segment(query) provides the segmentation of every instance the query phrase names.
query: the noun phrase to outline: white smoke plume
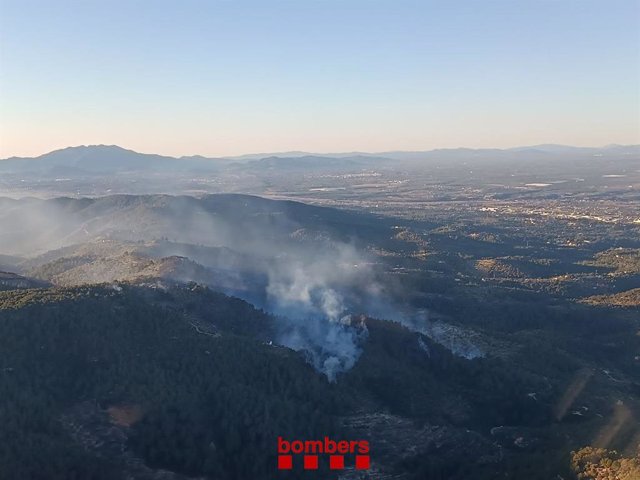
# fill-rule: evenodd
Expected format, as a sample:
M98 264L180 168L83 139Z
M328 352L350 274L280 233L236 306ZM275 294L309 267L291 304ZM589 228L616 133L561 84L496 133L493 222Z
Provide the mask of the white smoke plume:
M283 317L281 334L278 342L290 348L305 352L309 361L331 381L335 381L338 374L353 368L362 351L361 345L367 334L365 325L354 325L350 314L361 292L373 283L373 275L363 256L351 244L327 243L321 251L309 252L309 256L277 263L268 272L269 282L266 289L269 309Z
M29 265L42 264L62 257L105 247L105 239L126 243L139 252L153 256L183 255L212 271L210 286L238 296L279 316L279 336L275 342L305 353L310 363L332 380L355 364L362 352L362 343L367 334L365 326L351 321L351 314L361 314L397 320L399 316L386 296L382 282L378 281L376 267L364 250L362 240L358 246L346 239L336 240L341 231L323 223L324 216L309 207L245 196L175 197L167 195L141 196L112 196L99 199L3 200L0 212L0 253L25 256Z

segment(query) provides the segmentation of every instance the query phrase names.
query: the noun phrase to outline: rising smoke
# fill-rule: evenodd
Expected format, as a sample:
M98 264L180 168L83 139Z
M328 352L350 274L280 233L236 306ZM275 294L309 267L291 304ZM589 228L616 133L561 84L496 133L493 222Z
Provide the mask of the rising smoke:
M323 247L302 258L290 258L274 265L268 272L269 283L266 288L269 309L281 317L281 332L278 339L279 343L292 349L305 351L310 362L319 370L326 374L331 381L335 381L337 375L353 367L361 354L361 346L367 334L366 326L362 323L353 321L352 314L357 305L365 303L364 298L376 283L372 270L364 256L351 245L325 241Z
M121 251L115 261L122 261L122 245L141 254L159 257L182 255L202 265L211 272L210 285L226 293L238 296L275 314L278 319L276 342L305 354L309 362L332 381L341 373L353 367L362 353L362 346L368 332L363 322L353 320L361 314L400 322L468 358L479 356L473 345L461 343L459 333L437 323L427 322L402 313L387 294L376 263L361 244L349 239L337 240L322 222L322 216L313 208L287 202L274 202L254 197L222 195L201 198L154 195L150 196L116 196L97 199L4 200L0 214L0 252L26 257L23 261L31 266L47 263L66 256L85 255L87 251L108 255L107 245Z
M31 266L69 256L99 252L108 255L104 245L133 245L137 252L158 257L183 255L211 269L211 286L245 299L275 314L278 319L276 343L304 352L311 363L331 380L354 365L361 354L361 346L367 332L363 324L352 321L351 313L366 312L366 305L378 305L381 289L376 280L372 262L352 243L336 240L312 219L293 220L286 210L301 206L243 196L211 196L202 198L159 196L116 196L97 199L68 199L7 201L0 217L4 222L0 238L0 252L23 256Z

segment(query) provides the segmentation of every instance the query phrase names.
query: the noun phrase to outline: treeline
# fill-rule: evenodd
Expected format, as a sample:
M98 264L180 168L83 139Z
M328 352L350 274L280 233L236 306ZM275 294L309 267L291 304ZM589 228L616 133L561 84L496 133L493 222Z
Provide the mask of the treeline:
M342 417L366 413L385 413L409 419L419 431L424 425L441 425L477 432L494 443L490 430L499 425L521 426L541 438L522 451L509 440L504 461L475 470L475 457L433 454L388 459L387 466L433 480L488 479L506 473L515 478L548 478L558 473L570 475L567 438L552 411L582 363L571 349L592 345L583 355L598 359L607 353L597 340L620 335L625 322L616 322L608 334L595 335L594 320L582 318L586 307L565 310L541 305L517 309L515 302L499 311L500 298L489 298L483 307L476 298L462 299L450 309L452 316L469 315L469 322L488 323L495 330L509 318L527 328L520 331L509 328L495 348L508 349L506 357L490 351L486 357L470 361L455 355L448 349L395 323L367 319L368 337L357 365L332 383L306 363L302 354L268 343L276 334L276 319L242 301L199 286L140 286L122 285L0 292L0 479L119 479L124 468L119 459L84 450L60 419L83 401L98 405L101 410L126 405L141 413L127 428L127 449L149 466L212 479L273 479L276 462L275 438L312 439L328 436L349 438ZM597 397L607 394L598 383L590 383L583 394ZM387 441L372 430L372 450ZM623 351L631 351L636 339L614 344ZM541 329L543 320L558 325ZM574 432L590 436L589 427ZM576 335L567 336L571 325L577 329ZM579 330L581 318L586 328Z
M112 479L120 466L97 460L73 443L58 421L61 415L79 401L96 400L102 407L123 404L140 406L145 418L131 427L130 447L151 466L214 478L271 478L276 464L274 439L279 435L295 438L313 438L337 431L335 416L351 408L353 399L308 366L298 354L228 330L249 330L261 322L267 330L269 317L244 303L209 291L194 292L187 289L151 291L125 286L121 292L108 287L22 292L12 299L3 296L0 314L0 441L0 478L31 479ZM208 304L207 318L222 330L221 337L198 333L189 320Z

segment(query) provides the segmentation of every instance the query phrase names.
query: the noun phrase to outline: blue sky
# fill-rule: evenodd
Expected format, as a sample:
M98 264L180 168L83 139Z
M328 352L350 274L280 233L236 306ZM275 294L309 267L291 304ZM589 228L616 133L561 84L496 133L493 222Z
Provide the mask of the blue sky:
M601 145L612 143L640 143L640 1L601 0L408 1L342 0L251 1L141 0L0 0L0 156L35 155L57 148L81 144L115 144L145 152L216 155L299 150L323 152L352 151L418 150L445 147L503 147L542 143Z

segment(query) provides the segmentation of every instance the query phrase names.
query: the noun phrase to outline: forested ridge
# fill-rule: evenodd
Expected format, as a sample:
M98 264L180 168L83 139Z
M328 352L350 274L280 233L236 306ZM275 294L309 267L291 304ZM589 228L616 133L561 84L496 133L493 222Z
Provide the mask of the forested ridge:
M584 319L582 338L571 339L567 332L578 325L587 307L562 311L559 306L536 307L521 317L529 329L500 336L509 353L468 360L397 323L367 318L364 323L368 332L361 356L354 368L330 382L307 362L304 354L276 345L279 320L243 301L197 285L119 283L68 288L30 289L0 292L0 478L39 479L125 479L132 464L144 465L147 473L132 478L161 478L161 469L177 473L175 478L252 479L275 478L276 438L366 438L371 441L373 463L395 473L409 472L409 478L455 479L489 479L506 470L510 478L545 478L558 470L571 479L570 451L586 446L617 411L608 411L611 397L624 398L623 409L635 415L633 384L620 383L617 392L611 392L607 378L590 369L585 359L606 354L596 336L626 335L628 320L620 316L613 330L601 331ZM557 406L576 377L589 380L576 405L588 405L582 418L568 411L559 417ZM492 327L498 331L503 322L490 302L481 307L470 298L454 308L492 316ZM622 443L632 440L635 423L628 423L617 435ZM535 328L546 320L559 323L547 336ZM620 357L633 349L636 340L626 337ZM593 352L576 350L592 334ZM585 413L590 409L603 412L602 418ZM515 311L507 307L502 314L513 317ZM506 339L520 342L516 350Z
M176 310L176 299L159 291L143 292L125 286L123 292L104 287L16 292L15 296L5 293L0 297L2 342L0 384L0 437L0 467L3 478L72 478L77 471L76 478L113 478L115 467L105 468L104 462L92 462L82 449L72 445L57 418L79 401L94 400L104 408L114 405L140 405L145 419L133 428L131 444L149 463L189 473L238 478L258 478L272 470L275 451L272 444L275 436L314 437L333 431L332 416L348 408L350 399L312 369L297 352L266 345L260 340L232 333L253 322L268 329L268 316L240 301L207 291L210 318L217 320L220 329L230 317L235 322L218 337L198 333L179 310L191 308L187 301Z

